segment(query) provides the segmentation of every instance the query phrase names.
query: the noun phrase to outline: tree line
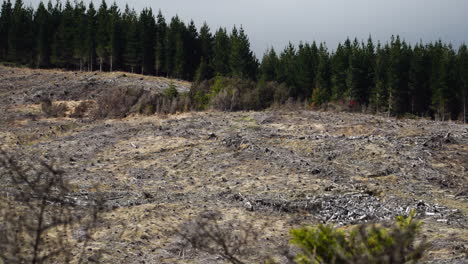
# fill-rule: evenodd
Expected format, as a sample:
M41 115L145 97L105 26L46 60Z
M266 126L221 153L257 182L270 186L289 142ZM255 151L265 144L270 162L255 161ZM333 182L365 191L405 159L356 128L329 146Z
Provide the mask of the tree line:
M251 50L248 37L242 28L235 27L229 32L224 28L219 28L213 33L206 23L198 29L193 21L186 23L176 16L167 21L161 12L154 14L152 9L146 8L138 13L127 5L123 11L115 4L109 5L103 0L97 8L92 2L87 7L83 2L74 1L40 3L36 9L25 6L22 0L3 0L0 18L0 61L40 68L58 68L93 71L123 71L182 79L199 82L217 77L226 77L263 82L274 82L288 86L287 96L297 100L307 100L317 106L335 102L379 112L387 112L393 115L411 114L421 116L431 116L438 119L466 119L466 102L468 95L468 51L465 43L457 49L441 41L427 44L419 43L412 45L396 36L386 43L374 43L370 36L367 42L348 39L331 52L324 43L301 43L297 47L291 44L278 53L271 47L259 62Z

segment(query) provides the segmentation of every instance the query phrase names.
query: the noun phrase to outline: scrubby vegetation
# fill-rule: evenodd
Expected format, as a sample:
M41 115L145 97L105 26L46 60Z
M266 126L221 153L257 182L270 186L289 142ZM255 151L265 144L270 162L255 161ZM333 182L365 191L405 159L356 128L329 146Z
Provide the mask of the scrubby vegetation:
M3 0L0 18L0 60L9 65L26 65L39 68L55 67L75 70L126 71L188 80L199 83L214 82L217 89L206 94L197 90L194 95L197 109L206 109L208 97L212 97L213 108L224 110L253 109L266 108L269 102L292 98L296 101L305 101L316 107L327 107L328 103L348 105L356 111L383 112L397 116L408 114L443 120L462 120L466 122L468 91L468 48L463 44L457 49L440 41L433 43L408 43L396 36L386 43L376 43L370 38L366 41L348 39L330 51L324 43L302 43L296 47L290 44L279 53L270 48L259 62L251 50L248 37L242 28L234 27L230 33L224 28L220 28L213 33L206 23L198 30L193 21L186 25L177 15L167 22L162 13L154 15L152 9L143 9L139 15L127 5L122 13L116 3L109 7L103 0L97 10L92 2L87 8L83 2L74 2L41 4L35 9L24 6L23 1ZM237 80L226 83L223 91L219 91L219 77ZM279 91L271 92L270 82L276 82Z
M412 210L407 217L398 216L394 222L388 226L373 224L363 224L350 229L339 228L323 225L316 227L305 227L291 230L291 244L299 248L300 252L290 251L285 248L278 249L285 252L285 256L291 263L304 264L339 264L343 263L350 264L372 263L386 264L417 263L423 256L428 244L422 241L417 242L421 229L421 222L414 219L416 211ZM248 263L242 260L246 252L254 250L256 241L262 237L262 231L250 223L234 220L228 221L224 220L222 214L218 212L205 212L192 221L184 224L179 233L193 248L211 254L219 255L224 259L234 264ZM272 258L264 257L263 263L277 263Z
M30 263L34 264L49 263L81 263L87 259L85 249L94 231L95 226L101 213L103 212L102 201L98 196L90 197L80 204L73 191L74 186L67 181L64 171L44 161L37 161L37 157L23 156L19 153L11 154L0 149L0 182L2 186L0 193L0 263ZM76 226L81 230L74 234L69 232Z
M320 225L316 228L307 227L291 230L292 239L291 243L301 248L302 252L294 258L296 262L301 264L340 263L378 263L382 264L413 263L417 263L422 257L427 245L422 242L416 245L417 236L420 231L421 222L414 219L416 212L414 209L407 217L398 216L395 223L391 227L387 227L374 225L363 225L347 230L337 229L330 226Z
M54 103L48 98L46 98L41 101L41 108L43 113L48 117L65 117L67 110L68 112L68 108L65 104L61 103Z

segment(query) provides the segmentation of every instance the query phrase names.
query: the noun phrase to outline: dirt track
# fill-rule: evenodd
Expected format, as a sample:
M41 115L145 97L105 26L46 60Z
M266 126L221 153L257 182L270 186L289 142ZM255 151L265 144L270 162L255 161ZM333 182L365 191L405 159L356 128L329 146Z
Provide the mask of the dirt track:
M132 77L119 77L130 80L122 82L108 74L97 75L93 92L75 92L66 87L73 82L76 90L86 87L90 74L61 73L0 68L0 140L2 148L26 153L60 164L67 172L67 177L78 186L74 194L77 199L85 199L97 190L104 192L110 211L105 217L91 244L92 252L103 251L107 263L220 263L220 258L183 249L175 232L181 224L206 210L219 210L229 219L239 219L267 225L256 252L274 254L280 252L274 248L288 242L288 230L293 227L323 223L342 225L388 220L415 207L424 223L424 232L432 246L426 260L433 263L464 263L468 250L468 126L449 122L437 122L422 120L399 120L360 114L301 111L275 111L228 113L214 112L190 113L168 116L134 116L119 120L96 120L43 117L34 98L39 94L61 94L54 100L75 101L91 99L123 83L132 83ZM54 76L62 76L50 81L55 86L48 86L43 81ZM147 87L155 87L162 80L152 80ZM103 85L111 78L115 79L113 85ZM260 254L251 255L252 261L261 258Z

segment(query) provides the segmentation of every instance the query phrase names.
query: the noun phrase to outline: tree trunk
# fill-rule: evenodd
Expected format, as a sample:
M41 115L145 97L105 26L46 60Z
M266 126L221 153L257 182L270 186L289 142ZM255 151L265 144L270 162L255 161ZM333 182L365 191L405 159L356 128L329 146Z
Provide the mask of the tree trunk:
M466 97L468 96L464 95L463 98L463 119L464 123L468 123L466 121L467 112L466 114Z
M114 71L113 70L113 57L111 54L110 59L110 72Z
M101 57L100 59L100 72L102 72L102 65L103 61Z
M392 93L389 94L388 103L388 117L390 117L392 108L391 109L392 103L391 104L392 98Z

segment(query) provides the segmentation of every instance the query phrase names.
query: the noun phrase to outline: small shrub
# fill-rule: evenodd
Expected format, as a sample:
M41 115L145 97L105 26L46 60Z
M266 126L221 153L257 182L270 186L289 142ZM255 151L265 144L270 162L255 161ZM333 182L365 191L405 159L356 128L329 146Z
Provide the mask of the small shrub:
M348 232L328 226L321 225L316 228L307 227L298 229L291 230L292 239L291 243L299 247L303 252L295 256L296 263L304 264L341 263L381 263L386 264L409 263L415 263L422 258L424 252L427 246L425 243L415 244L416 237L420 230L421 225L421 221L414 221L415 211L413 210L408 217L398 216L393 226L389 227L362 225L353 229Z
M290 89L287 85L283 83L279 84L275 83L274 88L274 102L277 104L284 104L290 97Z
M139 88L118 88L110 91L109 94L106 94L97 99L97 104L98 106L94 114L94 118L104 118L108 117L113 118L122 118L128 115L131 111L131 110L137 103L144 93L143 89Z
M52 103L52 101L48 98L46 98L41 101L41 108L43 113L48 117L65 117L68 110L68 108L65 104L61 103L57 104Z
M168 88L164 90L164 95L169 98L174 98L178 97L179 94L177 88L176 90L176 86L172 83L171 82Z
M93 105L93 102L87 101L82 101L73 111L70 116L70 117L75 118L82 118L86 116L90 110Z
M191 106L194 110L201 111L208 109L210 105L210 99L211 101L210 94L210 88L213 84L214 80L210 80L206 80L199 83L194 83L191 88L188 94L189 99L190 98L191 102Z
M179 234L184 240L188 246L189 245L193 248L207 253L220 256L225 260L233 264L243 264L248 263L243 260L246 256L255 252L255 244L258 240L260 234L253 224L234 220L228 221L224 220L222 214L216 211L208 211L203 213L191 221L183 224L180 229Z

